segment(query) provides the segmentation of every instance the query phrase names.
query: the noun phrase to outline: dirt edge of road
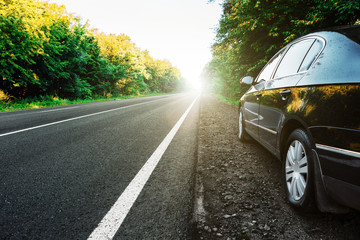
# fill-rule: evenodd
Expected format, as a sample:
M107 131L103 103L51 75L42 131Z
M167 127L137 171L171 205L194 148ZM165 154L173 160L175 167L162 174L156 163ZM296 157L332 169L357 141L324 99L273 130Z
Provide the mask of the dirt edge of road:
M201 98L197 158L194 197L194 213L193 217L194 225L193 239L309 239L359 239L360 233L360 213L355 211L342 215L318 213L305 214L297 212L287 204L280 181L280 162L270 153L253 140L241 144L237 138L237 130L238 112L237 107L223 102L208 94L203 94Z

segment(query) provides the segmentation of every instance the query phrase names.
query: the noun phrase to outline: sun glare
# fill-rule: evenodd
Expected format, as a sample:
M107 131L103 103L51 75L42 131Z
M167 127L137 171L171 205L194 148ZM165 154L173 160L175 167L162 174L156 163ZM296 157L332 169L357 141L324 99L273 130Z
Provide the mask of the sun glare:
M187 82L190 90L194 91L198 91L201 92L203 88L202 83L199 81L201 80L195 79L191 80L188 80Z

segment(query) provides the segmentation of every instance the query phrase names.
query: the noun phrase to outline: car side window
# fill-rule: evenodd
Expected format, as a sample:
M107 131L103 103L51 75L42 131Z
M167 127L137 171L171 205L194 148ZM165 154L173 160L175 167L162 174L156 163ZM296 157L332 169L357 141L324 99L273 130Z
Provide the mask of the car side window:
M314 43L315 39L308 39L293 44L286 53L284 57L280 63L278 68L276 71L274 78L277 78L290 75L295 74L297 73L305 57L313 43Z
M263 80L268 81L270 78L277 64L281 58L284 52L284 50L282 50L276 54L267 64L262 70L261 72L256 79L256 83L260 83Z
M299 72L306 71L308 70L311 65L317 57L321 50L322 50L323 46L323 42L317 39L315 41L308 52L303 62L300 67Z

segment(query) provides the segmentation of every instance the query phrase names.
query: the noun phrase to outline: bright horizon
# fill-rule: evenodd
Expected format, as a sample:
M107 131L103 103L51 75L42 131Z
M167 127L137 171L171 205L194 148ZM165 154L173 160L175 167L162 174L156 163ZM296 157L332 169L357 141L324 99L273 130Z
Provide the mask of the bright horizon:
M154 1L142 0L135 1L129 0L105 0L101 1L95 0L48 0L51 2L61 5L65 5L68 12L80 17L83 22L89 21L91 27L107 34L124 34L130 37L133 43L142 50L148 50L151 56L156 59L167 60L180 70L182 76L194 86L198 86L200 75L204 67L211 59L211 47L215 38L215 30L221 15L221 7L218 2L208 3L208 0L152 0Z

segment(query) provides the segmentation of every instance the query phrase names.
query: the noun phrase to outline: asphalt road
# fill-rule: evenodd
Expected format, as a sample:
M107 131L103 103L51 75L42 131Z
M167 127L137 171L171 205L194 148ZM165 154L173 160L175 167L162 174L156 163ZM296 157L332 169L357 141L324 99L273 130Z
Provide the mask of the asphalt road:
M0 239L87 239L145 163L195 99L197 95L191 94L172 95L124 100L32 110L0 114ZM199 99L194 105L159 162L113 239L192 239L192 222L194 174L199 116Z

